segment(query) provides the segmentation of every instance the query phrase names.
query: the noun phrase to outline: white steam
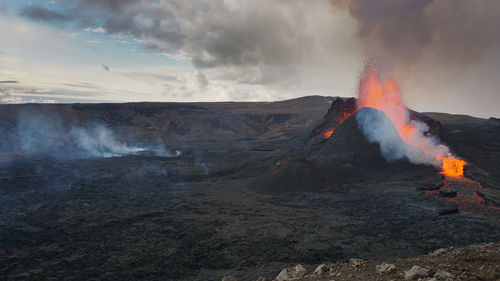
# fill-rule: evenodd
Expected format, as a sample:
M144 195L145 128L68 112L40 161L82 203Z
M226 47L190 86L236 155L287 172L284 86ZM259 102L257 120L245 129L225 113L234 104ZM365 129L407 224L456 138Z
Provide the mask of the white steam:
M128 155L141 154L152 156L169 157L179 156L182 152L178 151L171 152L161 140L154 143L135 145L129 144L120 140L113 130L103 125L77 126L64 126L62 120L58 114L49 112L21 112L18 116L18 121L14 133L4 135L0 142L0 161L3 160L7 161L11 158L15 159L18 156L26 157L47 156L58 158L112 157Z
M135 154L148 149L135 146L130 146L117 140L113 134L112 131L105 127L100 126L98 127L88 129L80 127L73 127L70 132L70 134L75 140L77 145L92 156L99 157L112 157L133 154Z
M414 120L409 123L411 127L416 128L411 136L411 142L408 143L402 140L392 121L381 111L371 108L360 108L356 115L358 125L368 141L378 143L382 154L387 161L392 161L407 158L412 164L420 164L431 165L438 168L442 165L437 157L449 157L452 155L447 146L440 144L437 138L425 134L428 129L428 125L423 122Z

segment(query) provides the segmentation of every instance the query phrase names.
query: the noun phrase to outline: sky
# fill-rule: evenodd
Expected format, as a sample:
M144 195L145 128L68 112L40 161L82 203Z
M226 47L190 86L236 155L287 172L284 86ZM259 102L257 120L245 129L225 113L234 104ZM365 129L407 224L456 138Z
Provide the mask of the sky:
M500 117L500 36L495 29L500 23L496 13L500 8L500 0L468 0L380 0L255 0L251 1L219 0L1 0L0 5L0 103L42 103L166 101L186 102L201 101L273 101L312 95L352 97L357 95L358 80L367 60L376 59L383 75L392 76L400 83L406 105L416 110L467 114L482 117Z

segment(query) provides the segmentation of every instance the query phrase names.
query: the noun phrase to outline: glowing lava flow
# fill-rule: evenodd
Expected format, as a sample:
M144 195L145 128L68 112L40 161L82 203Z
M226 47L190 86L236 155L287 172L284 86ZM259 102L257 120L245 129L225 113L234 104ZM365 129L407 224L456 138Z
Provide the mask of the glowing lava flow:
M323 138L330 138L334 131L334 129L331 129L327 130L325 133L324 131Z
M463 176L463 166L467 164L467 162L466 161L454 158L442 158L441 157L442 163L443 161L441 174L452 177L459 177Z
M458 159L450 153L448 147L438 143L436 139L425 135L428 128L427 124L420 121L410 120L408 110L404 105L400 93L400 88L395 79L391 78L384 80L377 75L373 66L368 66L359 86L358 109L365 107L373 108L383 112L390 119L403 141L419 150L426 159L425 163L431 164L437 167L441 167L441 173L447 176L454 177L463 177L463 166L467 164L464 160Z
M464 177L451 177L449 178L445 178L438 189L424 190L422 191L429 196L432 196L439 200L454 204L457 206L458 210L481 215L493 219L500 219L500 207L496 206L492 203L485 200L480 193L484 189L480 183ZM456 192L455 196L444 196L442 195L450 192Z
M337 127L341 124L349 117L354 113L344 112L343 111L343 115L338 121ZM323 134L323 138L328 139L326 138L330 138L333 133L335 129L336 128L330 128L330 129L324 132Z

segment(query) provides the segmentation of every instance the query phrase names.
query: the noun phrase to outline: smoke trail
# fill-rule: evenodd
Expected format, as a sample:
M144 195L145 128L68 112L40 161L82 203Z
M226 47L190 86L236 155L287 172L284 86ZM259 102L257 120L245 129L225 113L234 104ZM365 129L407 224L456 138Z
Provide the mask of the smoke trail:
M4 133L0 143L0 161L3 162L22 157L26 157L47 156L64 159L94 157L111 157L127 155L140 154L163 157L175 157L181 155L181 151L170 151L163 142L157 142L153 144L143 145L131 145L119 140L113 130L103 125L81 126L71 126L64 124L58 114L50 112L20 112L18 115L17 125L12 132L4 128L0 128L0 132Z
M99 157L109 157L126 155L131 154L136 154L147 149L134 146L129 146L118 141L113 134L112 131L102 126L88 129L79 127L74 127L71 129L70 134L75 140L78 146L92 156Z
M16 131L17 131L17 136L11 141L17 153L24 155L33 155L43 153L47 153L54 148L57 143L64 142L64 132L61 120L58 115L49 113L33 113L24 112L19 113Z

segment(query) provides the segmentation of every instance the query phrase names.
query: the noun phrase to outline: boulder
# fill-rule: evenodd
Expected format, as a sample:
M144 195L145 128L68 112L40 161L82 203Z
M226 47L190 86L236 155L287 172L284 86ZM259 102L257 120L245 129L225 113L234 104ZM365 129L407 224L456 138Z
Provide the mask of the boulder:
M355 268L359 268L364 266L364 261L361 259L355 258L351 258L349 261L349 266Z
M321 264L314 270L313 275L320 276L324 276L329 274L331 268L325 264Z
M438 279L439 280L444 280L448 278L452 278L454 277L451 273L441 270L437 270L435 274L434 273L434 277Z
M438 249L430 253L429 256L431 256L435 257L440 255L446 252L447 252L447 250L443 248L439 248L441 249Z
M405 280L416 280L420 278L425 278L429 276L429 270L425 268L418 266L413 266L410 270L406 271L404 275Z
M384 274L389 274L395 271L396 267L394 264L390 264L385 263L378 265L375 268L377 273Z
M290 268L286 268L281 271L276 278L276 281L281 281L292 280L296 278L304 277L308 273L306 268L303 265L299 264L294 267Z

